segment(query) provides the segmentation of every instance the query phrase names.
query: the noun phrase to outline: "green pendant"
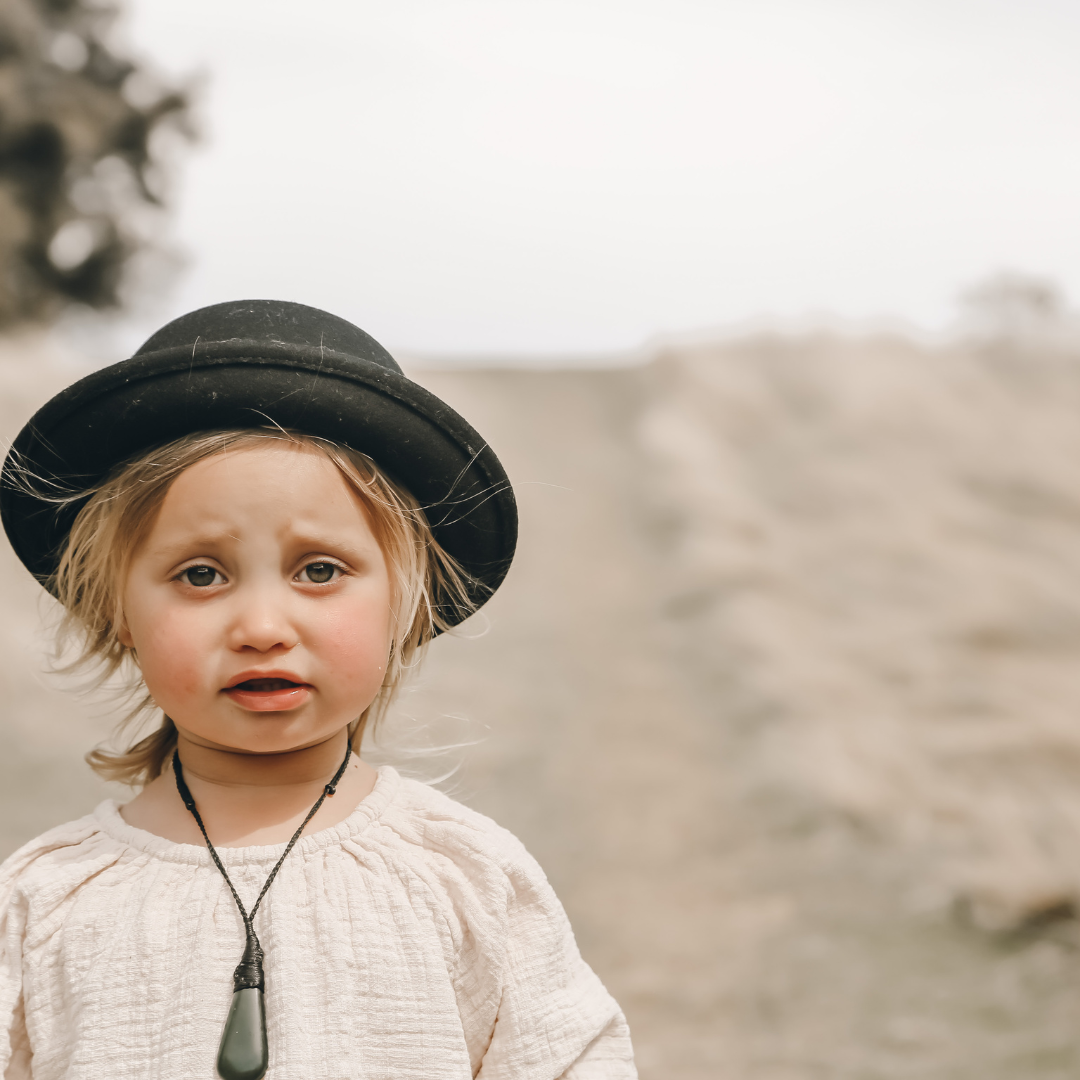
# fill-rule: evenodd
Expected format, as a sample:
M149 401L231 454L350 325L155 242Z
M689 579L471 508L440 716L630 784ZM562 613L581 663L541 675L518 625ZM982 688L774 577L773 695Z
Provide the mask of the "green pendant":
M263 991L253 986L235 991L223 1031L217 1059L217 1071L222 1080L261 1080L268 1068L268 1048Z

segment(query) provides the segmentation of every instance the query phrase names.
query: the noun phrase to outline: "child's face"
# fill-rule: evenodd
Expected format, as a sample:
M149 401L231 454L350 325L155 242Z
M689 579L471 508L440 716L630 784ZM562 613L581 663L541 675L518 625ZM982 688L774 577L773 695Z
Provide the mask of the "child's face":
M385 561L362 505L331 462L314 452L275 442L257 448L213 456L188 468L172 484L150 533L135 552L123 592L122 643L135 649L148 688L156 703L188 737L204 744L251 752L280 752L316 743L341 730L373 701L383 680L391 633L391 590Z

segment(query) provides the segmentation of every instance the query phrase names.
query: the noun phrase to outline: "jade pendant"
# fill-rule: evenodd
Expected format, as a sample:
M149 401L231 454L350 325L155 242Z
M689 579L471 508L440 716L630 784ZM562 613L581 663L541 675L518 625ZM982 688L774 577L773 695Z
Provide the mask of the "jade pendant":
M217 1071L222 1080L261 1080L268 1068L268 1048L263 989L248 987L234 992L222 1035L217 1060Z

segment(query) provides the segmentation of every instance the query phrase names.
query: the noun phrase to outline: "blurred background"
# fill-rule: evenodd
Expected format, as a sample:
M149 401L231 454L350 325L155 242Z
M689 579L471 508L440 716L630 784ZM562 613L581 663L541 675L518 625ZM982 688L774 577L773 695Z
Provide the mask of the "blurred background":
M1080 1073L1080 319L1068 299L1080 289L1080 7L1068 0L754 0L334 0L208 1L0 0L0 436L8 441L38 405L73 379L127 355L161 322L201 304L257 295L302 300L357 321L484 433L506 464L522 503L521 551L505 587L459 637L442 639L370 753L428 777L517 832L540 859L571 915L583 952L627 1010L644 1080L1064 1080ZM117 792L97 783L81 756L112 729L107 705L77 697L47 670L51 608L6 545L0 555L0 854Z

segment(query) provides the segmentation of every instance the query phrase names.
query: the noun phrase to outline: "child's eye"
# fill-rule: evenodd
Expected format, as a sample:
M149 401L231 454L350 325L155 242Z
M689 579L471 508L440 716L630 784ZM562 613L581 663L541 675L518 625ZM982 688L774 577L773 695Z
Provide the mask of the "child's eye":
M305 566L301 572L301 577L312 583L328 583L340 569L335 564L327 562L315 562Z
M193 566L180 573L180 578L192 586L205 587L215 584L219 575L217 570L209 566Z

